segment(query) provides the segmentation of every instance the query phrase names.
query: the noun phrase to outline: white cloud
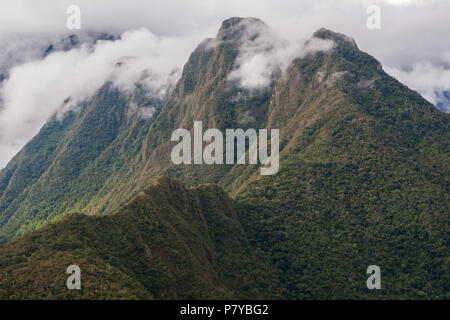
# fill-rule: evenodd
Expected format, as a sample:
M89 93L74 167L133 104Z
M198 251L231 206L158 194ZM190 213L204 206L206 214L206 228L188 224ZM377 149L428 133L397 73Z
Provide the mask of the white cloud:
M146 29L140 29L124 33L119 41L100 41L93 49L86 45L66 52L56 52L41 60L30 62L17 66L10 70L10 77L5 82L1 90L4 106L0 113L0 167L4 166L9 159L25 144L60 107L66 98L71 97L71 103L75 104L91 95L103 84L109 79L124 90L132 89L133 85L139 81L148 87L150 91L156 90L165 85L173 68L182 66L189 53L198 42L198 38L162 38L156 36ZM146 117L150 116L150 110L144 110L142 116Z
M450 44L448 40L450 1L446 0L263 0L114 0L79 0L75 2L81 8L82 32L94 31L118 34L131 29L139 30L124 35L124 39L113 43L100 43L93 51L86 47L63 53L55 53L42 60L40 53L50 41L60 39L72 32L66 29L67 7L74 4L73 0L2 0L0 4L0 72L14 64L27 62L13 69L9 80L4 83L3 96L6 106L0 106L0 168L38 131L41 126L67 96L85 97L110 76L112 66L117 59L133 56L115 76L117 85L126 86L140 77L142 69L149 67L151 76L146 79L148 86L158 86L172 67L183 65L193 47L204 38L214 36L222 20L235 16L251 16L260 18L289 43L267 53L250 51L241 55L245 58L238 76L244 86L253 87L265 86L274 69L285 67L287 61L297 54L302 43L298 40L308 38L313 32L322 27L346 34L355 39L361 49L373 55L392 70L397 70L396 76L433 102L433 89L447 89L439 80L448 82L447 69L449 62L444 59L443 53L450 53ZM381 8L381 30L368 30L366 26L366 7L371 4L379 4Z
M417 91L429 101L436 105L441 101L441 96L443 92L448 91L450 92L450 68L447 68L441 65L434 65L429 62L421 62L419 63L415 63L410 69L406 70L398 69L394 67L384 67L385 71L407 85L412 89ZM442 106L446 112L450 112L450 105Z

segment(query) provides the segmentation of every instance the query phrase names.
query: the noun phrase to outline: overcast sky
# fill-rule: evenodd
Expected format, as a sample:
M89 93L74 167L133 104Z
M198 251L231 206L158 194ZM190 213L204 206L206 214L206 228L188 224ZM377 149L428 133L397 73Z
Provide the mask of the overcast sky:
M321 27L344 33L354 38L361 49L371 54L381 61L386 71L395 76L435 104L435 91L450 91L450 1L444 0L220 0L0 0L0 71L17 60L27 62L14 68L0 89L0 158L0 168L4 167L10 159L39 129L51 114L55 112L62 99L73 92L81 97L88 96L93 88L104 81L112 61L124 56L138 56L126 78L119 79L123 83L138 75L137 70L145 65L160 76L170 73L174 67L181 67L194 47L205 37L214 37L222 21L233 16L250 16L260 18L280 34L290 39L304 39ZM65 53L53 54L43 59L40 54L50 41L59 39L71 33L84 33L91 31L106 32L116 34L127 32L116 44L99 44L94 53L86 47ZM81 30L77 31L66 29L67 7L73 3L81 8ZM381 30L369 30L366 25L369 15L365 10L374 3L381 8ZM155 77L155 87L166 79Z

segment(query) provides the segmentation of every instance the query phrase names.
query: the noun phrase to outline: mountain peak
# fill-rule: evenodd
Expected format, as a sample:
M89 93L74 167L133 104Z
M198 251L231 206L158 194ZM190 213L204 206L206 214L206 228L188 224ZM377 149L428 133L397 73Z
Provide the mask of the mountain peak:
M257 37L260 33L268 30L268 26L261 20L257 18L251 17L233 17L223 21L221 26L217 35L217 40L226 41L235 41L239 40L243 38L247 38L251 39Z
M313 35L313 37L325 40L331 40L335 42L339 47L345 47L357 49L358 47L355 40L352 38L344 34L336 32L333 31L325 28L320 28L320 29L316 31Z
M386 298L445 298L447 215L449 115L440 112L417 94L385 73L376 59L358 48L350 37L325 29L319 29L301 55L290 52L302 48L281 44L263 22L255 18L232 18L224 21L216 40L207 40L192 52L173 91L155 104L156 96L141 87L127 95L108 82L61 121L50 121L0 173L0 245L51 222L59 221L0 248L0 298L82 298L123 297L260 299L269 296L293 299ZM244 164L176 165L171 161L174 142L171 137L176 129L185 128L190 132L196 119L204 124L203 129L279 130L279 172L272 176L260 176L259 167L246 162L251 145L244 142ZM367 291L361 272L369 260L385 267L384 278L397 280L378 293ZM79 260L82 270L94 270L83 277L83 290L68 290L64 281L65 267ZM218 182L233 197L232 201L218 186L185 187ZM64 214L79 210L91 215L73 215L59 220ZM126 56L118 60L119 64L127 62ZM418 285L417 279L426 284L423 288ZM47 273L61 276L45 277Z

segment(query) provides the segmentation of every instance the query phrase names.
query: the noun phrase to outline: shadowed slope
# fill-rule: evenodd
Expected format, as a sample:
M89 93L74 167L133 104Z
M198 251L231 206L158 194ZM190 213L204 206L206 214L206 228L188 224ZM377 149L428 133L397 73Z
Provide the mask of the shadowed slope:
M149 187L121 209L112 215L103 217L72 214L37 231L32 232L17 240L0 248L0 298L76 299L83 298L143 298L174 299L270 297L269 289L272 281L263 264L257 262L256 254L250 250L245 234L238 220L231 201L218 186L210 185L187 190L180 181L161 178L154 185ZM65 269L72 264L79 265L82 273L82 290L67 290Z

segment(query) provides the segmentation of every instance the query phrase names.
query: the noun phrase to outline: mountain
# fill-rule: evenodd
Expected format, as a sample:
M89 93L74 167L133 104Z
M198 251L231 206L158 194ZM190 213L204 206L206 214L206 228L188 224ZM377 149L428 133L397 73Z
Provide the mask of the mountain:
M274 70L265 88L249 89L231 77L241 67L243 52L271 53L274 49L269 39L269 29L262 21L252 18L232 18L224 21L215 39L206 39L191 54L176 85L163 98L138 86L130 95L107 83L92 97L60 121L55 118L44 126L41 131L0 173L0 234L5 242L13 241L0 248L2 268L24 280L34 258L38 273L57 269L38 269L47 261L58 261L59 288L51 297L68 297L71 293L63 291L64 269L70 260L97 261L103 267L107 254L118 280L105 281L113 297L206 297L205 288L219 288L207 297L275 297L292 299L337 298L446 298L448 278L446 270L449 201L449 116L384 72L380 63L373 57L361 51L350 37L325 29L318 30L306 45L311 47L318 42L333 44L328 50L309 50L292 61L286 70ZM233 199L229 208L237 231L229 233L232 238L219 244L237 249L233 262L248 256L250 264L260 266L262 280L248 278L254 269L229 268L234 277L242 277L245 288L233 289L228 282L213 280L220 269L202 262L208 268L195 292L173 291L164 296L149 284L167 278L153 269L145 274L126 268L119 257L122 253L139 260L145 260L145 245L136 237L127 249L103 239L113 234L134 238L132 222L120 223L123 227L112 230L109 223L126 216L133 217L163 209L157 202L185 203L172 193L161 193L142 210L132 207L140 193L161 175L182 180L188 186L209 183L219 184ZM202 121L204 128L269 128L280 128L280 171L274 176L261 176L256 165L173 165L170 159L172 131L179 128L191 130L195 120ZM59 260L71 247L56 249L61 233L51 233L52 228L72 229L79 226L91 231L78 240L76 231L66 236L81 249L65 260ZM6 284L5 298L18 291L18 297L39 296L39 289L29 281ZM368 265L379 265L382 271L382 290L367 290ZM161 221L176 224L177 218L192 211L188 206L181 206L167 221L159 215L135 227L146 228ZM183 241L194 248L213 246L207 241L189 243L190 233L181 232L179 237L163 243L164 250L170 250L173 242ZM176 259L170 261L184 272L198 273L198 263ZM203 222L195 220L185 226L195 235L202 237ZM122 296L112 289L118 283L131 290ZM103 297L107 294L88 291L85 297ZM219 232L221 225L208 225L209 232ZM142 117L142 111L151 109L152 117ZM99 243L98 250L88 250L92 243ZM169 279L183 276L172 270ZM151 250L154 243L144 238L144 242ZM65 215L75 211L91 215ZM87 250L89 255L78 253Z
M18 39L13 37L10 40L10 44L6 41L6 46L1 49L0 56L0 85L2 85L4 81L10 77L10 72L13 68L22 64L35 61L44 58L53 53L63 51L68 51L80 47L84 45L91 48L99 41L114 41L119 39L119 36L107 33L89 32L81 32L78 34L71 34L55 41L50 41L46 38L38 38L29 36L19 37ZM0 100L0 109L2 106Z
M232 93L226 77L231 70L238 53L241 38L226 21L218 34L219 46L213 50L207 46L208 40L201 44L191 56L184 69L181 79L169 96L160 100L157 92L149 94L140 87L130 94L121 92L108 82L92 97L61 121L55 118L46 125L41 131L7 166L0 174L0 234L8 238L23 234L50 221L60 214L71 211L98 212L112 213L157 177L181 169L170 165L171 133L178 128L192 128L194 116L198 119L222 129L237 124L233 110L235 102L226 107ZM211 171L211 167L201 168L185 168L190 177L184 181L191 186L201 182L217 182L230 167L223 168L219 166ZM257 97L245 102L244 107L252 105L251 109L258 109L262 119L271 94L267 92L261 97ZM142 117L141 110L154 109L153 117ZM227 113L229 119L219 120ZM196 175L195 170L202 170L202 174ZM200 78L204 71L209 73ZM200 83L193 84L199 78ZM230 109L225 111L222 107Z
M188 189L179 181L160 178L112 216L89 216L81 214L70 214L57 222L46 226L35 232L29 233L15 242L2 248L0 262L0 298L75 298L79 299L94 298L186 299L193 298L245 298L253 295L270 297L266 286L270 284L270 277L265 277L263 265L255 265L256 254L251 251L243 229L239 222L231 200L218 186L211 185ZM65 285L66 267L74 263L79 265L83 273L83 290L68 291Z

